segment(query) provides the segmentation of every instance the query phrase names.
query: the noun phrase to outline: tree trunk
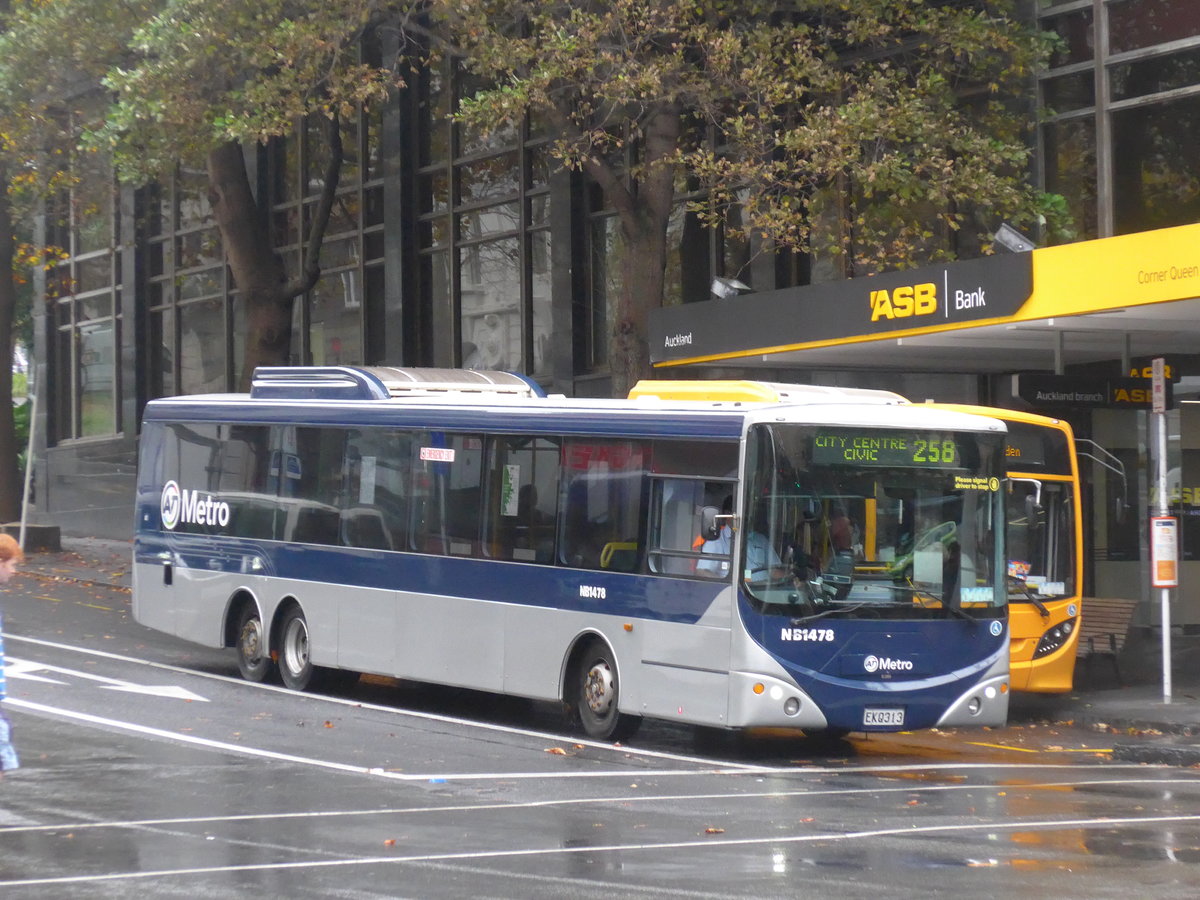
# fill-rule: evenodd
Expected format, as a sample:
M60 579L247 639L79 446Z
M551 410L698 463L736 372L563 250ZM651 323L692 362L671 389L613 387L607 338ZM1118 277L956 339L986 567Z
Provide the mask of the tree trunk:
M12 522L20 517L23 485L19 477L18 454L22 448L17 446L13 416L12 391L13 324L15 316L16 290L13 278L14 237L11 207L6 191L0 191L0 354L4 355L0 363L0 522ZM8 185L7 169L0 169L0 184Z
M646 331L648 310L662 306L667 262L667 228L673 205L675 168L668 160L678 146L681 130L681 116L678 106L666 104L647 119L643 141L645 172L633 195L624 197L625 203L616 203L626 246L622 267L622 284L613 325L610 359L613 397L625 397L636 382L651 374Z
M650 375L650 368L646 329L648 310L662 304L666 261L666 220L659 221L648 213L632 223L621 222L626 249L622 264L622 280L618 303L612 326L610 364L613 397L624 398L637 381Z
M240 389L248 391L255 367L288 364L291 346L292 301L313 288L321 274L319 260L339 181L344 155L339 116L333 114L328 121L328 160L323 176L321 196L313 208L301 272L291 280L272 245L266 217L258 208L249 181L241 146L230 142L212 151L208 157L209 197L233 277L245 308L245 349L238 381Z
M265 217L259 212L249 181L242 148L233 142L212 150L208 157L209 193L210 201L228 261L245 313L245 346L239 380L241 389L247 390L255 367L262 365L285 365L289 358L292 322L292 295L288 290L286 272L271 243Z

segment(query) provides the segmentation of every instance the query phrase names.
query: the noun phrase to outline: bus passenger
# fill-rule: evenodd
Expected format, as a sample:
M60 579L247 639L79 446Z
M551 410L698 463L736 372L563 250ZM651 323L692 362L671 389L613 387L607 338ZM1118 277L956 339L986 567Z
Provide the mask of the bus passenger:
M853 542L853 530L851 521L843 507L835 504L831 509L830 520L830 540L834 554L851 551Z

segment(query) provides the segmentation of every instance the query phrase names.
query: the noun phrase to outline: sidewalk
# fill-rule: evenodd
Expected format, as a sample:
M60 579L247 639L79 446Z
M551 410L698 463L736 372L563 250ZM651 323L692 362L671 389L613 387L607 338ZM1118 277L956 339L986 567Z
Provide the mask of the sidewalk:
M1171 703L1164 702L1161 637L1144 629L1132 628L1119 659L1120 673L1109 659L1097 659L1090 669L1081 662L1076 668L1073 691L1059 695L1013 693L1009 719L1013 723L1028 721L1071 722L1078 726L1113 734L1113 760L1200 766L1200 643L1195 636L1176 635L1172 641Z
M1117 678L1114 668L1101 659L1090 672L1082 666L1076 671L1075 690L1064 694L1048 695L1014 693L1010 708L1010 722L1069 722L1080 727L1105 731L1114 735L1113 758L1124 761L1200 766L1200 644L1194 638L1173 649L1172 703L1164 704L1158 641L1131 634L1121 659L1121 682ZM132 545L130 541L63 537L61 553L30 553L22 570L39 578L108 586L128 592L131 586Z
M62 552L30 552L20 570L46 580L60 580L107 586L127 590L131 589L132 542L94 538L73 538L64 536L61 540Z

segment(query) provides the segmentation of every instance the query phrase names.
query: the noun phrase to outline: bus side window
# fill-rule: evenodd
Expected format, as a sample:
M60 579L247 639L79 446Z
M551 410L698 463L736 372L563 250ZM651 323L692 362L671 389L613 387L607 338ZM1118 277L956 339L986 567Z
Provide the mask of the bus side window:
M181 522L176 529L182 533L223 534L249 538L270 539L274 537L274 497L270 487L270 429L266 426L195 423L169 425L174 440L168 441L165 472L178 479L181 489L207 491L228 505L230 513L227 525Z
M284 457L287 461L286 486L290 499L280 500L285 514L282 540L297 542L334 545L340 543L340 499L343 488L343 468L347 432L343 429L308 427L296 427L290 438L291 447L285 447Z
M481 524L483 437L431 432L422 435L423 440L414 449L416 460L413 473L412 549L428 553L457 556L478 556Z
M404 547L408 504L407 487L411 482L409 467L411 456L409 435L385 429L367 429L351 432L345 450L344 473L345 483L343 492L340 529L342 543L347 546L371 549L399 549Z
M733 441L658 439L652 445L652 476L654 484L650 522L650 570L661 574L706 578L724 578L729 572L730 531L728 518L720 521L722 529L714 540L702 533L703 512L706 508L729 514L735 489L739 446Z
M731 482L706 482L690 479L662 479L655 482L651 536L650 567L653 572L672 575L696 576L703 578L723 578L729 571L729 543L728 520L719 520L721 529L725 529L724 537L710 538L702 532L703 513L706 508L728 514L734 486Z
M654 505L650 560L651 571L671 575L692 575L696 567L696 560L688 557L697 550L693 545L698 531L698 519L696 512L703 503L703 484L694 481L677 479L656 480L652 501Z
M221 441L219 493L229 504L231 511L228 533L241 537L263 539L274 539L275 498L269 493L270 431L267 426L255 425L228 426L229 434Z
M176 479L181 489L213 491L219 482L219 454L218 425L207 423L174 423L168 426L172 439L168 440L164 463L164 480ZM176 533L204 534L208 532L208 527L181 519L175 529Z
M532 437L494 438L491 443L488 472L488 495L486 505L485 545L487 555L499 559L548 564L553 562L558 498L560 449L558 440Z
M563 450L563 496L564 508L560 541L560 561L568 566L626 572L638 571L643 557L642 535L646 448L638 442L573 440L565 442Z

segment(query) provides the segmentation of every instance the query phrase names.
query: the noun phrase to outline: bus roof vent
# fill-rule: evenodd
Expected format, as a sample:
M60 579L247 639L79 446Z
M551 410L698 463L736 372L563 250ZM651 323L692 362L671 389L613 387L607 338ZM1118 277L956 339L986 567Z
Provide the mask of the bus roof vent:
M545 393L535 381L514 373L484 370L425 368L325 366L306 367L260 367L255 370L250 397L258 399L312 399L367 400L419 395L431 395L452 393L544 397Z

